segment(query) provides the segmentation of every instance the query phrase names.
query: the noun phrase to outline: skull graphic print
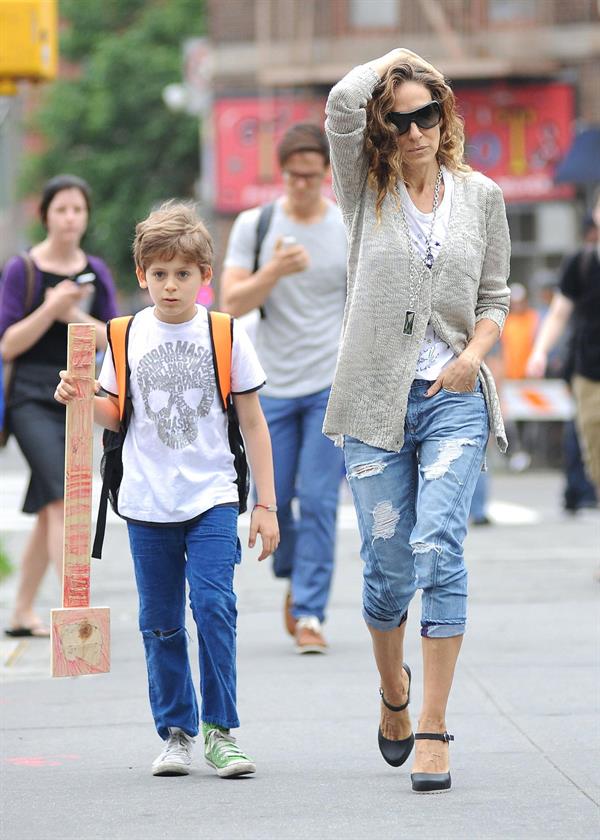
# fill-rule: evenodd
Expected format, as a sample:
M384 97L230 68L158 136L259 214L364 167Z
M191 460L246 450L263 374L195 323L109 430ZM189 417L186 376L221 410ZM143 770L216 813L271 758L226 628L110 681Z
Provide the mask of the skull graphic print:
M189 341L174 341L158 345L143 356L137 367L136 376L147 417L153 421L160 440L171 449L178 450L192 444L198 436L198 421L209 413L215 394L215 380L211 350Z

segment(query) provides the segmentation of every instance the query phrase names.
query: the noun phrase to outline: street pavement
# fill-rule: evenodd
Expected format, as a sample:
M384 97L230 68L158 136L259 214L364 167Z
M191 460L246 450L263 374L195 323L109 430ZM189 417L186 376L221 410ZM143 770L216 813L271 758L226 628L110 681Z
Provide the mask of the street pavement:
M43 640L1 641L1 835L4 840L154 840L189 836L217 840L305 840L401 838L405 840L590 840L599 836L600 652L599 614L600 514L592 511L568 519L560 510L560 475L549 473L495 476L493 488L495 525L472 530L465 546L470 574L469 623L448 712L453 789L442 796L415 796L410 789L410 763L396 770L385 764L377 749L378 683L367 632L360 616L361 565L355 519L346 493L340 507L336 574L326 635L331 647L326 656L297 656L282 624L283 585L247 551L237 573L240 743L258 762L256 776L240 780L221 780L204 764L200 744L190 777L153 778L149 766L161 748L149 713L142 646L136 623L137 603L124 525L113 517L109 522L103 559L93 564L92 604L112 608L112 672L105 676L59 679L49 678L49 643ZM26 478L19 456L11 449L1 455L0 527L5 548L17 560L31 520L17 513ZM412 712L415 722L420 702L419 604L414 603L408 621L406 658L413 670ZM0 626L5 628L16 583L14 575L0 587ZM57 582L49 575L39 599L42 615L60 602ZM247 539L247 519L241 518L242 537ZM192 633L191 655L195 665L196 644Z

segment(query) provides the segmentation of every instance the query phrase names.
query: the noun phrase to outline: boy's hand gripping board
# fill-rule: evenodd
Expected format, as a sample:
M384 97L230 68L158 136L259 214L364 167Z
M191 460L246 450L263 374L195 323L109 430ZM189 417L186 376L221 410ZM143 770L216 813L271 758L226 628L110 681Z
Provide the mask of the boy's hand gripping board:
M108 607L90 607L90 553L91 531L93 429L93 407L95 368L95 326L88 324L70 324L68 328L68 371L76 380L79 396L68 404L66 415L65 469L65 502L62 609L52 609L51 614L51 672L53 677L85 675L108 672L110 668L110 624Z

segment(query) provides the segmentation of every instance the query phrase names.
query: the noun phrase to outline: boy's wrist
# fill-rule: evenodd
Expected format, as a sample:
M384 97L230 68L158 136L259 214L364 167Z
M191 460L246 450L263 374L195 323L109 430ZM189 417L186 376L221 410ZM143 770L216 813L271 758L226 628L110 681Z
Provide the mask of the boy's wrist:
M266 510L270 512L277 512L277 505L275 504L267 504L257 503L254 505L254 509L258 508Z

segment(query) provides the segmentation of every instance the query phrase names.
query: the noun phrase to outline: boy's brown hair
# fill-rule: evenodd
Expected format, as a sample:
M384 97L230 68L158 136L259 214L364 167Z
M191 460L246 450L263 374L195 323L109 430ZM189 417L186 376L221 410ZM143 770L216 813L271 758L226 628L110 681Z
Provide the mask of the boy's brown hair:
M212 266L214 252L212 237L192 205L171 200L162 204L145 219L137 224L132 249L136 266L145 271L155 258L170 260L177 255L200 266Z

